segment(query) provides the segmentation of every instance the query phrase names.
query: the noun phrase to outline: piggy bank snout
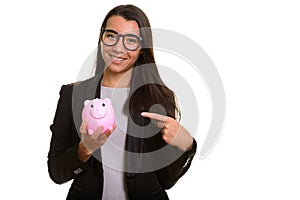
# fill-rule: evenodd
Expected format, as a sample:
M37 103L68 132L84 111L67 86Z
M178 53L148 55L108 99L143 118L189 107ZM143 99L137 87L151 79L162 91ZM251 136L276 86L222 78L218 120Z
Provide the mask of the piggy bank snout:
M92 105L91 108L92 108L91 111L91 115L95 118L103 118L105 117L107 113L107 109L105 104L103 102L102 104Z

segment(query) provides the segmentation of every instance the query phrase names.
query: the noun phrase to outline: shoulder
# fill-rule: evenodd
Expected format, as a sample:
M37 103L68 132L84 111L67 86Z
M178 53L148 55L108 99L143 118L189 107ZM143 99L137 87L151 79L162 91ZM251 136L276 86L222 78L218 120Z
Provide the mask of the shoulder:
M73 90L76 89L74 90L81 88L92 87L90 86L96 87L100 80L100 77L98 76L94 76L90 78L82 81L79 81L62 85L61 88L60 93L67 93L72 94Z

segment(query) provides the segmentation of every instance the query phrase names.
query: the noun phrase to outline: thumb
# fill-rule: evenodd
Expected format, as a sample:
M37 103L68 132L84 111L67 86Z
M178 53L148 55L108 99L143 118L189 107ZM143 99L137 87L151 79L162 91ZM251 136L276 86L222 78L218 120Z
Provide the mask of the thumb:
M79 130L81 134L85 134L86 136L87 132L87 122L85 121L83 121L80 127L80 130Z

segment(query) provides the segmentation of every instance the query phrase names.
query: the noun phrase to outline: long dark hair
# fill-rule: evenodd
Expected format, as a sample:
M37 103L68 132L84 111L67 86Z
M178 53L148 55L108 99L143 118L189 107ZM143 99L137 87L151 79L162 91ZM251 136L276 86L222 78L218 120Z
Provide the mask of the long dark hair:
M100 48L101 39L101 33L106 27L108 19L113 16L120 16L127 20L132 20L136 21L140 29L140 36L143 38L141 46L141 53L137 61L134 66L130 87L131 95L129 102L129 106L131 113L131 115L135 113L139 116L141 111L148 111L154 104L160 104L165 110L163 114L176 118L180 116L180 112L176 102L174 93L164 84L159 74L155 61L153 49L153 43L151 27L149 20L145 13L139 8L133 5L127 4L129 5L120 5L110 10L104 19L101 27L96 60L96 74L103 73L105 67L105 63L102 56ZM158 109L156 112L160 112Z

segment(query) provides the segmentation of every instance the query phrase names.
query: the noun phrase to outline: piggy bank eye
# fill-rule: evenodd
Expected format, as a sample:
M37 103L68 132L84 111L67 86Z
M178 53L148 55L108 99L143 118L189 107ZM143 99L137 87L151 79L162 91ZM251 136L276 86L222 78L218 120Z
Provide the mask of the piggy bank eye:
M91 104L90 107L93 108L93 104Z
M105 103L102 103L102 106L105 107Z

